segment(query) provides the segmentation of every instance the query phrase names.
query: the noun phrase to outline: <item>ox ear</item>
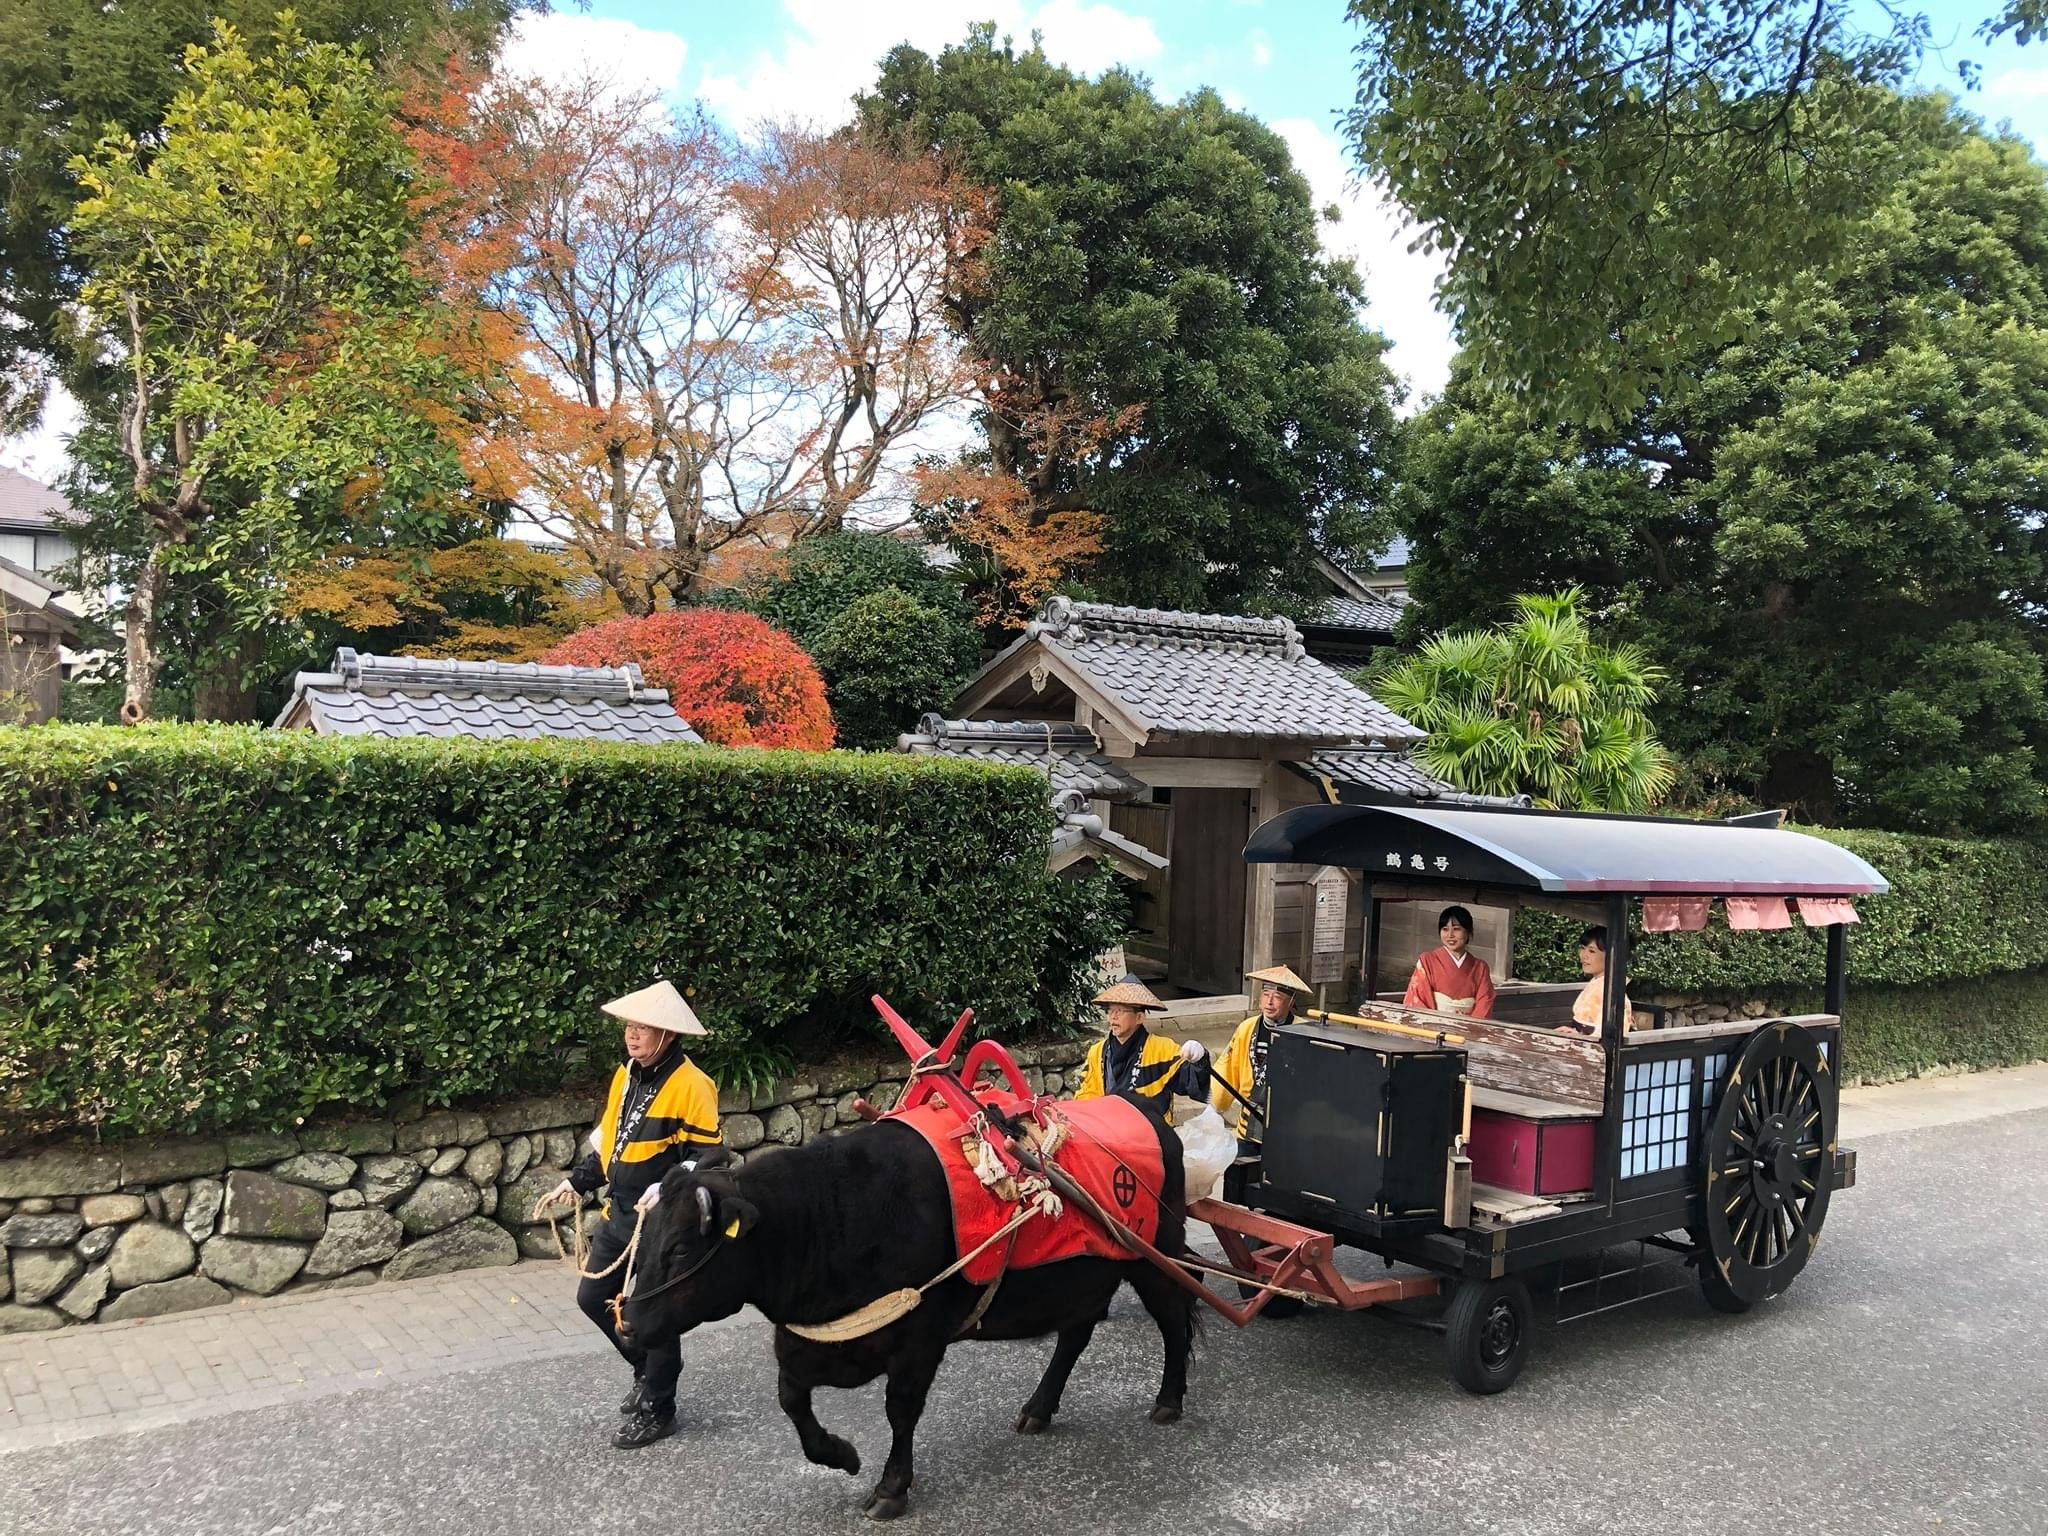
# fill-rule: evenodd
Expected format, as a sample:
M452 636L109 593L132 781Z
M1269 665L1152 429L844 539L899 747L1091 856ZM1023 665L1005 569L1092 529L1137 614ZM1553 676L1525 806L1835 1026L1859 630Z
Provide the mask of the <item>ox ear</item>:
M730 1239L739 1239L752 1230L759 1220L759 1211L753 1204L735 1194L718 1201L718 1220L724 1235Z

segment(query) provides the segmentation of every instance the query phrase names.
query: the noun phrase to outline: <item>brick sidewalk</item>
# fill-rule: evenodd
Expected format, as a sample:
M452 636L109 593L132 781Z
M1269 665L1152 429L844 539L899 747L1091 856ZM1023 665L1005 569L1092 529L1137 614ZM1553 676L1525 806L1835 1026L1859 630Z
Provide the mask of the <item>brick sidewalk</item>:
M574 1305L574 1276L550 1261L470 1271L408 1282L296 1294L149 1320L0 1337L0 1453L131 1431L476 1367L610 1349Z

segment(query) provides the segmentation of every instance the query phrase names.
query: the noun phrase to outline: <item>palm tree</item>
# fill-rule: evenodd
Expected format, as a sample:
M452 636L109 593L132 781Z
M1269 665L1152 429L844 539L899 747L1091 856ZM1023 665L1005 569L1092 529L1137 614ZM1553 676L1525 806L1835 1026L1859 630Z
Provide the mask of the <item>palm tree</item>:
M1527 794L1543 806L1634 812L1649 808L1674 783L1675 769L1669 753L1655 740L1647 714L1665 674L1634 644L1606 645L1595 639L1580 606L1582 593L1576 588L1555 594L1519 596L1515 620L1491 630L1443 633L1427 641L1419 652L1380 669L1366 682L1378 698L1428 734L1417 755L1428 771L1463 790L1500 795Z

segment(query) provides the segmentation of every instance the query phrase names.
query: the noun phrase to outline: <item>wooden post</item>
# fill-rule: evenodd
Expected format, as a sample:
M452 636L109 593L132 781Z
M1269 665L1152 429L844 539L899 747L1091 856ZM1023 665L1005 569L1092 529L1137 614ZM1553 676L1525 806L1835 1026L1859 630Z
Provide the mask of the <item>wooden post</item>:
M1838 922L1827 926L1827 943L1824 1011L1840 1019L1844 1008L1846 984L1846 925ZM1836 1063L1836 1069L1839 1075L1840 1065Z
M1265 967L1273 962L1278 867L1270 863L1250 864L1246 903L1243 972ZM1278 761L1265 761L1257 788L1253 790L1247 836L1265 821L1279 813L1283 803L1285 769Z
M1364 935L1362 947L1361 985L1358 1004L1369 1002L1375 994L1380 933L1381 902L1375 893L1370 877L1361 872Z

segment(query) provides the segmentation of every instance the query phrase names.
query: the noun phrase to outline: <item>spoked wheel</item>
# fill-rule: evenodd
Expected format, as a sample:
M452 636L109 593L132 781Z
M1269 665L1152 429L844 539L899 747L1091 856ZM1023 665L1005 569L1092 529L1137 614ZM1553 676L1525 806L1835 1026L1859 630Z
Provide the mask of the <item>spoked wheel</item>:
M1484 1281L1462 1281L1454 1293L1444 1319L1446 1349L1452 1376L1465 1390L1482 1395L1503 1391L1515 1381L1525 1360L1533 1313L1528 1291L1520 1279L1507 1277Z
M1705 1150L1705 1218L1700 1265L1702 1292L1710 1305L1723 1312L1740 1312L1783 1291L1808 1261L1817 1243L1831 1192L1837 1121L1837 1086L1813 1036L1797 1025L1782 1021L1751 1036L1730 1075L1710 1125Z

